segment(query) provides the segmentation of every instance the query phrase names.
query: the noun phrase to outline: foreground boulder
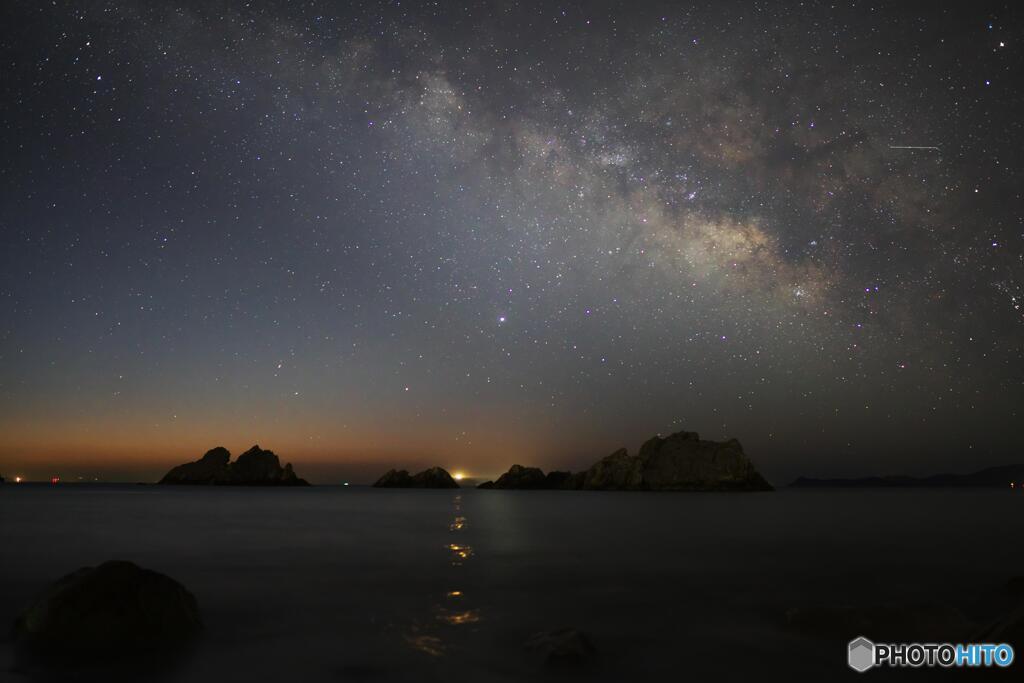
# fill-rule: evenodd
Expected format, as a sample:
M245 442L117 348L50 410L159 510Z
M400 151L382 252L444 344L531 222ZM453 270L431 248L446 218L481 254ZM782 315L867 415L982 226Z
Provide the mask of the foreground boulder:
M378 479L372 486L380 488L440 488L445 489L460 488L458 484L447 471L440 467L432 467L411 476L407 470L390 470Z
M178 652L198 635L202 628L197 602L192 594L176 581L164 575L125 561L110 561L95 567L82 568L56 581L19 616L15 624L14 635L21 655L38 662L66 665L105 665L124 660Z
M290 463L282 467L277 455L256 445L238 457L234 463L230 463L230 452L222 447L211 449L199 460L174 467L160 480L160 484L248 485L309 486L307 481L297 477Z

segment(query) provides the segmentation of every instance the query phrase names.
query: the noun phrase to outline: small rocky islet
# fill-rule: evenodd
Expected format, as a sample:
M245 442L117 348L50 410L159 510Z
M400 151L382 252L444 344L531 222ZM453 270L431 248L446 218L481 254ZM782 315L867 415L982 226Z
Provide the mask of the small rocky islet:
M376 481L373 486L377 488L434 488L445 489L460 488L458 483L447 471L440 467L431 467L412 476L407 470L399 470L391 469Z
M262 449L255 445L232 462L230 460L231 454L225 447L217 447L210 450L199 460L174 467L160 480L158 484L171 485L225 485L248 486L308 486L309 482L297 476L290 463L281 466L278 456L269 450Z

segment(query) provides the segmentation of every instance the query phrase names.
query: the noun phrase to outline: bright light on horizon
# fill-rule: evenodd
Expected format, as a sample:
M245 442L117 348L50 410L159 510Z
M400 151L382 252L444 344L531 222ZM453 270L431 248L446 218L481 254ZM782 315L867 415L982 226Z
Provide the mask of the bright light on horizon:
M452 475L455 480L460 480L464 479L466 475L463 472L457 471L452 474Z

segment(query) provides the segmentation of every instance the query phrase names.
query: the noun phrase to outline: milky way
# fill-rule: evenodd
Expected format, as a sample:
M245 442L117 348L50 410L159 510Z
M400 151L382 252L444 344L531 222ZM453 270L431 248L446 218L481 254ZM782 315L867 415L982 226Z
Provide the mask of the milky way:
M1022 158L1019 25L1012 10L870 5L505 3L375 4L343 8L339 3L96 3L87 5L16 2L5 5L1 178L0 469L32 471L69 463L87 475L110 456L123 473L222 442L235 449L257 440L332 479L393 464L437 463L489 475L512 463L574 467L652 434L687 428L712 438L736 436L769 476L962 469L1014 460L1024 389L1024 242L1019 165Z

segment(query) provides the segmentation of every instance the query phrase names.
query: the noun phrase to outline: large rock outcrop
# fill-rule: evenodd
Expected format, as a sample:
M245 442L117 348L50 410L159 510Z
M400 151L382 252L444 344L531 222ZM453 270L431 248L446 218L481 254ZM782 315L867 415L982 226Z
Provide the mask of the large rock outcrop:
M496 481L483 483L477 488L488 489L608 490L691 491L769 491L773 488L756 470L736 439L723 442L700 440L698 433L681 431L664 438L656 436L644 443L636 456L631 455L623 448L600 460L584 472L551 471L546 475L538 468L514 465Z
M639 458L629 455L626 449L622 448L607 456L596 463L587 471L584 477L583 488L595 490L636 490L643 489L642 464Z
M656 436L644 443L637 455L632 456L622 448L594 464L585 474L581 488L589 490L710 491L772 491L771 485L758 473L744 453L741 444L735 439L723 442L700 440L698 433L681 431L664 438Z
M733 490L740 491L755 491L772 490L771 486L756 470L736 439L720 442L700 439L698 433L681 431L664 438L655 436L643 444L636 458L639 464L640 488L648 490L713 491ZM587 488L600 488L592 485Z
M447 471L440 467L432 467L411 476L407 470L390 470L378 479L372 486L379 488L440 488L445 489L460 488L458 484Z
M15 624L14 636L21 655L46 664L75 665L111 664L123 659L146 658L155 654L176 651L193 639L202 629L197 603L193 595L176 581L164 575L125 561L108 561L96 567L82 568L56 581L19 616Z
M160 480L160 484L280 486L304 486L309 485L307 481L297 477L290 463L282 467L277 455L256 445L238 457L234 463L230 462L230 452L222 447L211 449L200 460L183 464L173 468Z

